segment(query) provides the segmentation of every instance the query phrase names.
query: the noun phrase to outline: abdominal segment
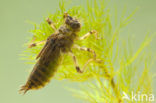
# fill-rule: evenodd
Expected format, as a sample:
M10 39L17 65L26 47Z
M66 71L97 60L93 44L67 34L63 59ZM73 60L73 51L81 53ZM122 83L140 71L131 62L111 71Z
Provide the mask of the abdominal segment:
M48 63L47 63L48 65L43 64L38 61L34 67L32 73L31 73L27 82L24 86L22 86L20 91L24 91L25 94L28 90L34 89L38 89L43 87L50 81L51 77L53 77L55 73L57 70L59 63L58 59L54 59L56 60L51 61Z

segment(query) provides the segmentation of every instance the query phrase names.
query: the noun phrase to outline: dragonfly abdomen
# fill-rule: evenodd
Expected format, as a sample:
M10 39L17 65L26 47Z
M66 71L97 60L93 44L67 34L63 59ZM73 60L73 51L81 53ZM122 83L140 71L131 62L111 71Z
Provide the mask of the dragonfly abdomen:
M55 59L54 59L48 63L48 65L43 64L38 61L34 67L32 72L26 84L23 86L22 87L20 91L24 91L25 94L28 90L34 89L38 89L43 87L50 81L51 77L53 77L55 73L57 70L59 63L58 58L57 58Z

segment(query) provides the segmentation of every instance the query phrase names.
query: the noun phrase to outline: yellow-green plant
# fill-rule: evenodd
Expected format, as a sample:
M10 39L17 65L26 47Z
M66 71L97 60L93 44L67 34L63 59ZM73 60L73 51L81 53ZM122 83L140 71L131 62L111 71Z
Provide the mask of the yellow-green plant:
M98 35L100 40L95 39L93 35L82 41L74 41L81 46L91 47L97 53L97 58L102 60L102 63L91 62L86 68L85 72L82 74L77 73L74 67L73 62L71 57L67 55L64 55L64 59L57 72L54 78L58 80L69 79L67 80L78 82L83 82L82 87L77 91L74 90L74 94L78 97L88 101L92 103L109 103L124 102L125 100L122 99L123 92L124 92L131 96L131 91L138 93L138 92L143 93L148 93L146 94L152 93L152 89L151 85L152 81L152 77L149 73L150 67L150 62L149 62L151 58L148 58L143 50L147 46L148 46L151 41L151 37L147 37L137 50L133 50L131 37L126 41L122 42L123 40L119 37L121 29L125 27L131 21L131 17L134 15L135 11L131 14L125 18L124 12L121 16L120 21L116 26L111 17L110 11L106 4L104 0L88 0L86 8L82 6L76 6L66 9L64 2L60 2L59 6L61 10L56 10L55 14L50 14L48 17L54 22L57 28L63 23L63 16L64 12L68 12L70 15L75 17L79 19L82 25L81 32L80 30L79 36L83 35L91 30L95 30L98 31ZM54 32L48 24L45 19L39 25L35 24L34 29L30 31L33 33L33 38L28 43L41 41L44 40ZM84 51L78 51L74 49L72 50L76 56L81 68L88 59L92 58L92 54ZM26 51L26 57L30 60L35 60L35 57L39 52L44 45L41 45L33 48L28 48ZM130 103L132 101L126 101Z

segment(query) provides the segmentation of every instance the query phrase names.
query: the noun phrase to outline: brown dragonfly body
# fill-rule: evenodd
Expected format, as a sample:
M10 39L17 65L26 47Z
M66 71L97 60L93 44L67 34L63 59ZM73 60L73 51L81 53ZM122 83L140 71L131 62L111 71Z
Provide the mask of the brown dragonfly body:
M74 42L74 40L77 36L77 32L80 31L80 24L77 19L75 19L68 15L66 15L64 16L65 22L65 24L60 27L55 33L48 37L45 44L43 48L40 52L37 57L38 60L33 69L25 85L21 87L21 90L19 91L23 91L25 93L29 90L34 89L38 89L45 86L45 84L49 82L51 77L53 77L54 73L57 71L57 67L59 66L61 58L61 55L70 51L72 46Z

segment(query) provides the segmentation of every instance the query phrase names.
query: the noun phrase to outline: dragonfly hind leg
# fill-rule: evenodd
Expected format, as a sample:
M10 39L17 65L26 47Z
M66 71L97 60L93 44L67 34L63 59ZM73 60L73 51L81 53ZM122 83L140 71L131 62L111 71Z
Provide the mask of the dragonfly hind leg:
M77 46L79 45L74 45L74 48L77 48L79 50L87 51L93 54L93 58L91 58L88 60L87 61L84 65L81 70L81 73L83 73L88 64L92 62L93 61L98 62L96 63L101 63L103 61L101 60L96 58L96 54L95 51L89 48L83 47Z
M75 55L70 51L69 53L71 57L72 56L76 70L78 73L83 73L83 72L80 68L78 64L78 62Z

